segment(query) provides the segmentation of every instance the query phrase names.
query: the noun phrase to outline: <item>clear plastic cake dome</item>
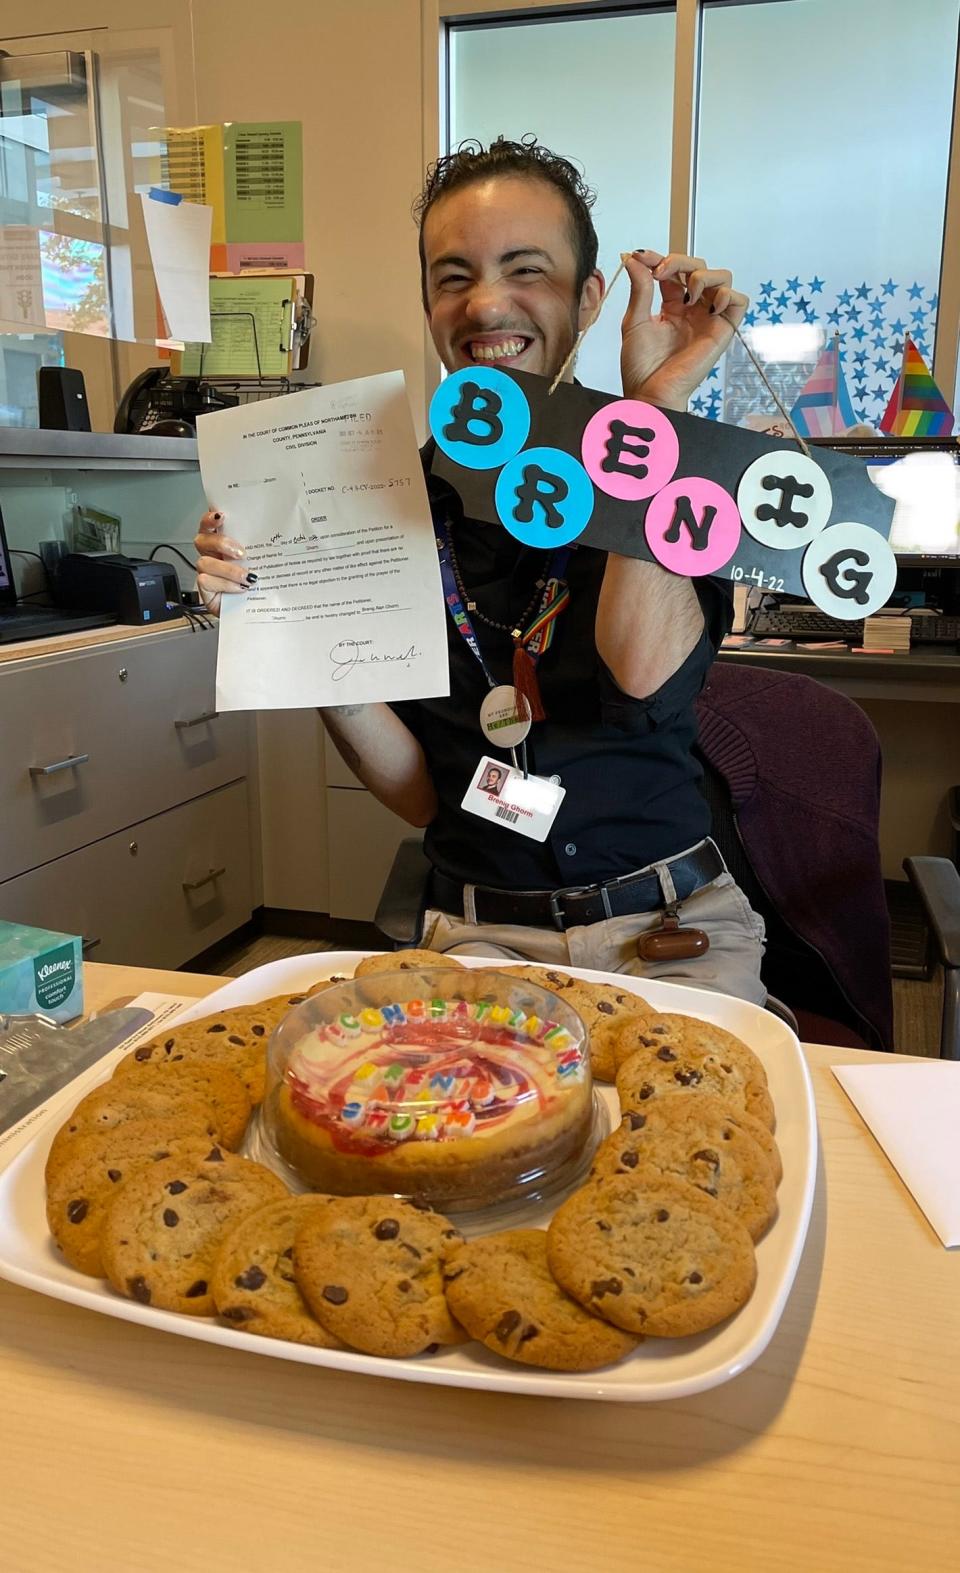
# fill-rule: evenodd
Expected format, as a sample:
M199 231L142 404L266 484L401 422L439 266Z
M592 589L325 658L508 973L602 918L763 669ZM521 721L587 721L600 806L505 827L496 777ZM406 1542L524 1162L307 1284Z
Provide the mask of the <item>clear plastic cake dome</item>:
M603 1129L599 1100L594 1101L587 1037L582 1020L561 998L523 979L485 969L439 968L375 973L322 991L291 1011L272 1036L258 1136L259 1153L295 1188L335 1194L394 1194L421 1201L447 1213L484 1211L507 1203L554 1198L583 1179Z

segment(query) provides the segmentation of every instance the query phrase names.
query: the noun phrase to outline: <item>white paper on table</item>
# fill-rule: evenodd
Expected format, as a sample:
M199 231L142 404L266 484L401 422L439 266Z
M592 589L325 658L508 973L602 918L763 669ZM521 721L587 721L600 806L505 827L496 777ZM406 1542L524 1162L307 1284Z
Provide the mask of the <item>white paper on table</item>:
M211 506L224 511L227 533L246 547L245 566L259 578L247 593L222 597L215 700L219 710L305 708L446 696L449 692L445 613L434 528L402 372L391 372L203 415L198 422L198 452L205 491Z
M211 343L209 287L210 267L210 244L213 210L211 206L183 201L173 203L141 192L141 199L148 243L158 291L172 340Z
M960 1244L960 1062L918 1062L906 1064L833 1065L833 1072L946 1247Z

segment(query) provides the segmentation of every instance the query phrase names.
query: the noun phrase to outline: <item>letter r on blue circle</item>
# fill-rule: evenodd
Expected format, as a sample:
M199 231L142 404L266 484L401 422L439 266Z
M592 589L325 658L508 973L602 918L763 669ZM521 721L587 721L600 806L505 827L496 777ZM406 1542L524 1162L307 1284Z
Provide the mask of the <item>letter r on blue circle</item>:
M526 545L541 549L548 549L568 544L581 534L591 517L595 501L593 485L582 464L565 451L547 447L524 449L505 465L496 483L495 500L499 518L508 532Z

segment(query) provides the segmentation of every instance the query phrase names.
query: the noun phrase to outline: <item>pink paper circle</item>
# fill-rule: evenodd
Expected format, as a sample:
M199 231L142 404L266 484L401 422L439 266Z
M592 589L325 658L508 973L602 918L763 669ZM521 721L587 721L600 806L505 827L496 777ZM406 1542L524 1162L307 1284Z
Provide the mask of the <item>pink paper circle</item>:
M704 477L686 477L669 482L651 501L646 511L645 532L648 545L656 560L672 572L687 577L697 577L713 573L730 561L736 551L741 535L741 519L735 500L723 487ZM699 549L695 548L693 533L681 514L677 542L664 539L673 525L677 501L682 498L689 499L691 515L696 529L700 527L707 507L717 510L707 531L706 545Z
M581 454L584 466L595 485L607 495L626 501L638 501L653 496L673 477L679 458L679 440L673 425L661 410L642 401L623 399L603 406L589 421L583 432ZM619 422L629 429L653 432L651 439L638 438L611 430L612 424ZM619 463L622 469L604 470L603 463L612 459Z

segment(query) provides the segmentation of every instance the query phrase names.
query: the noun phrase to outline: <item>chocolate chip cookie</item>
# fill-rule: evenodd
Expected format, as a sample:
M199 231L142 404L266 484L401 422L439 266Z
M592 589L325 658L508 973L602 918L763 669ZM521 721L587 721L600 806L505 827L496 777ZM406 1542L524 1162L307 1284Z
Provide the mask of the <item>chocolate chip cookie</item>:
M296 1006L338 984L350 981L347 975L342 973L336 973L327 978L319 980L306 990L271 997L261 1002L258 1008L264 1018L269 1020L272 1026L276 1026Z
M525 964L518 966L505 967L491 966L491 970L496 971L508 978L524 980L559 995L563 995L570 989L577 985L578 981L559 968L546 965Z
M401 1357L417 1356L434 1345L460 1343L465 1336L446 1308L441 1270L442 1253L463 1238L447 1219L418 1204L397 1197L338 1197L325 1209L314 1212L301 1225L293 1248L296 1280L310 1309L328 1331L355 1349L373 1355Z
M444 1259L444 1281L447 1303L459 1323L492 1352L519 1363L553 1370L588 1371L614 1363L636 1348L637 1338L588 1313L559 1287L549 1270L545 1231L526 1229L490 1235L454 1246Z
M260 1335L323 1348L343 1348L342 1343L313 1317L297 1285L293 1264L294 1241L300 1225L316 1210L328 1206L329 1197L303 1194L268 1203L238 1223L224 1238L214 1264L210 1287L218 1313L234 1327Z
M742 1039L725 1029L700 1019L678 1013L657 1013L647 1029L650 1036L663 1042L680 1043L685 1047L705 1053L711 1053L736 1065L747 1080L767 1085L766 1073L761 1061Z
M130 1175L108 1206L100 1238L103 1263L107 1278L119 1293L144 1304L195 1315L212 1315L215 1308L210 1286L216 1256L223 1239L235 1223L272 1200L282 1199L287 1193L282 1181L267 1169L214 1146L202 1159L174 1156Z
M752 1080L750 1063L742 1056L718 1055L699 1046L695 1038L688 1038L670 1027L660 1036L655 1025L648 1031L642 1028L640 1036L649 1040L623 1061L616 1075L616 1085L622 1112L644 1108L652 1098L687 1091L710 1092L723 1098L732 1108L753 1115L771 1130L776 1126L773 1104L764 1080ZM756 1058L742 1045L752 1060Z
M547 1233L548 1266L560 1285L589 1311L632 1333L664 1337L685 1336L705 1331L735 1312L750 1298L757 1274L752 1241L746 1229L727 1209L691 1185L659 1176L655 1171L642 1171L648 1183L639 1183L640 1176L615 1176L593 1181L569 1198L553 1217Z
M64 1162L72 1156L76 1138L118 1129L125 1124L161 1120L173 1130L196 1134L199 1139L207 1138L209 1144L223 1139L212 1106L174 1079L171 1085L160 1087L113 1081L96 1088L80 1102L54 1136L45 1166L45 1179L48 1183Z
M243 1082L252 1105L262 1101L265 1089L267 1044L276 1020L257 1006L243 1006L171 1028L133 1050L121 1060L114 1075L127 1074L143 1066L184 1062L215 1064L232 1071Z
M144 1063L131 1063L128 1056L116 1069L113 1079L118 1088L126 1088L128 1083L139 1088L177 1088L186 1096L199 1100L211 1109L220 1144L232 1150L241 1145L251 1113L251 1102L243 1084L234 1072L222 1065L202 1060L161 1059Z
M70 1146L47 1182L46 1219L52 1236L70 1267L93 1277L104 1277L100 1237L107 1209L122 1184L135 1172L173 1156L198 1159L211 1149L211 1138L201 1133L186 1133L177 1121L150 1119L132 1120L107 1131L76 1133Z
M614 1050L619 1034L629 1022L640 1026L655 1014L642 998L629 990L612 985L576 980L573 987L564 994L564 998L581 1017L587 1030L592 1072L596 1079L605 1082L614 1082L616 1073Z
M457 958L429 950L412 948L371 955L360 962L355 969L355 978L389 972L425 970L440 967L461 967L462 963Z
M691 1093L684 1096L672 1095L652 1100L644 1111L634 1110L625 1115L620 1127L598 1148L591 1173L594 1178L617 1174L632 1175L652 1168L665 1177L680 1179L717 1199L740 1219L754 1240L760 1239L774 1219L777 1210L776 1185L773 1170L764 1150L721 1099L702 1093Z

